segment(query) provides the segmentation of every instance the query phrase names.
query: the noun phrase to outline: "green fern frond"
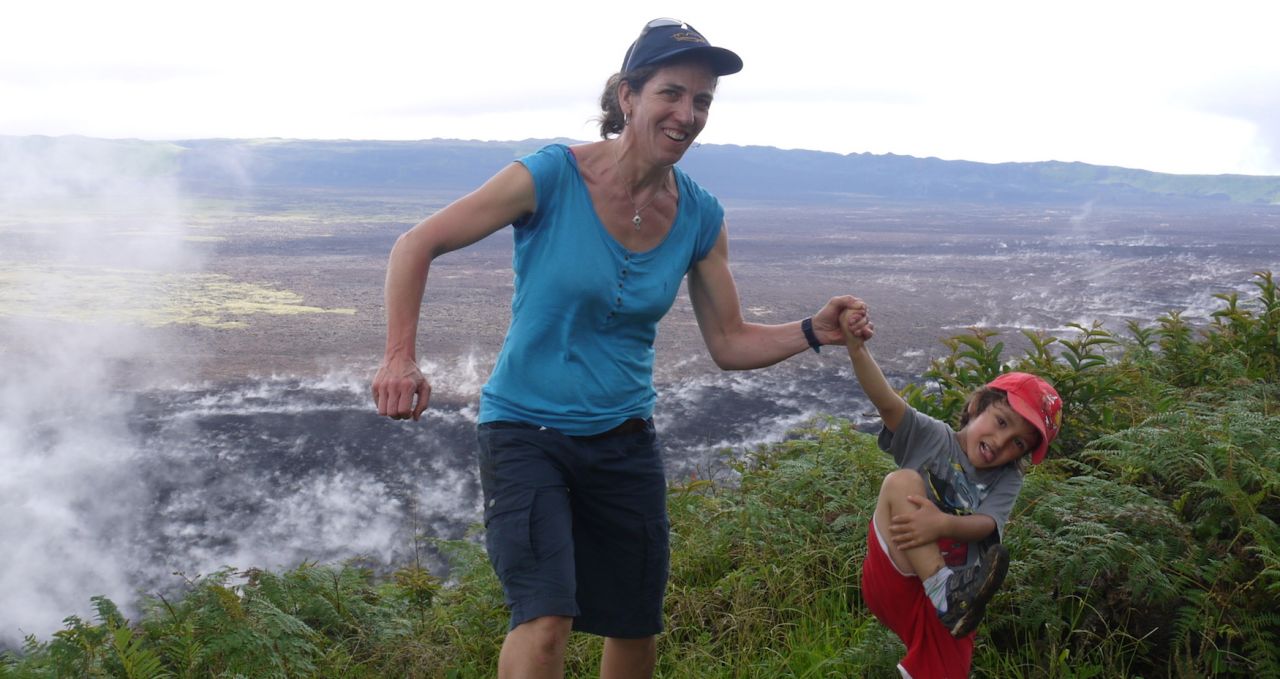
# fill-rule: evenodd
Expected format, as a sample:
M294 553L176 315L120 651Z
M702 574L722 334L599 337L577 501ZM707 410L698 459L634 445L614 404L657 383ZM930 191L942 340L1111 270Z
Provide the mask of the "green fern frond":
M113 632L113 646L116 661L119 665L122 679L166 679L172 675L164 669L161 658L145 644L145 639L138 637L127 627L116 627Z

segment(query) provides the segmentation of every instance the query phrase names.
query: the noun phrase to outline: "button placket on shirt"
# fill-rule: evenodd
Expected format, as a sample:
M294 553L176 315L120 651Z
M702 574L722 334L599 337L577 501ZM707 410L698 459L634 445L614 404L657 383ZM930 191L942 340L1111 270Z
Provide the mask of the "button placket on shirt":
M627 278L629 269L630 254L629 253L624 256L624 262L619 274L619 278L617 286L618 291L616 296L614 309L608 315L607 319L612 319L620 310L623 301L622 294L625 282Z

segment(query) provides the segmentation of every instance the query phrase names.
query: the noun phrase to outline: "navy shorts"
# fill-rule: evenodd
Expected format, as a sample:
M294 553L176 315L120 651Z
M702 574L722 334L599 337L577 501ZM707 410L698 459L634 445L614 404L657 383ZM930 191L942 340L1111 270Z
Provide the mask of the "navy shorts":
M510 627L547 615L573 617L573 629L608 637L641 638L661 633L663 600L669 569L669 535L664 468L652 420L632 420L610 433L592 437L573 437L537 425L492 421L478 426L480 475L484 499L485 542L489 559L502 584L506 602L512 611Z

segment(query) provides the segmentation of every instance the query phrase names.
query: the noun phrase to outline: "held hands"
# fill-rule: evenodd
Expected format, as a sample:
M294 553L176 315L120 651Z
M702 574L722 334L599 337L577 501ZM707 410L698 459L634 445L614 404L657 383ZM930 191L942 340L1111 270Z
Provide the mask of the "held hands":
M417 421L428 406L431 391L431 387L414 361L406 358L385 359L377 372L372 384L372 393L379 414L394 419L412 419Z
M918 508L916 510L893 516L891 520L891 540L898 549L905 550L934 543L944 535L945 524L948 517L928 499L917 496L908 496L907 500Z
M867 304L857 297L847 295L833 298L813 317L813 328L816 336L822 344L847 344L852 347L858 345L872 338L874 334L874 325L870 322Z

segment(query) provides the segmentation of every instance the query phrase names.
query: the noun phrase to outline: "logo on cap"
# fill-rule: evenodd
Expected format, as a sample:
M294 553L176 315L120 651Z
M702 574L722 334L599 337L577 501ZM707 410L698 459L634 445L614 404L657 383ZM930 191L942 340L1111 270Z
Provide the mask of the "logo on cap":
M695 32L677 32L671 36L673 40L680 42L693 42L706 44L707 42L702 36Z
M1045 430L1049 433L1050 438L1055 437L1060 428L1061 422L1061 411L1059 403L1060 399L1056 393L1043 393L1040 409L1044 417Z

